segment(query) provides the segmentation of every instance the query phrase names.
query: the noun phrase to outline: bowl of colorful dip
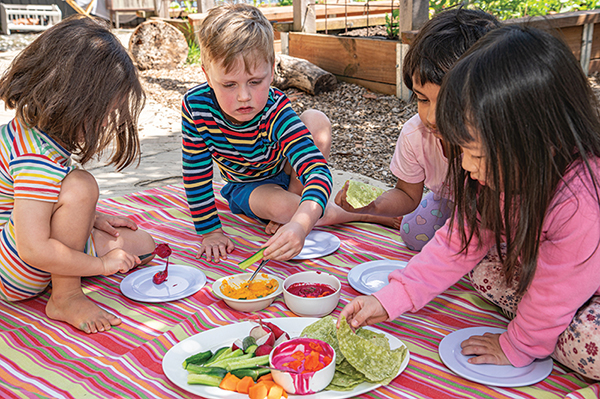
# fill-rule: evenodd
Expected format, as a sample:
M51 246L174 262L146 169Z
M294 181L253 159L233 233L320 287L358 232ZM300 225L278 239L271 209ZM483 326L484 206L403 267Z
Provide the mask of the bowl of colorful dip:
M236 310L246 312L252 312L264 309L272 303L275 299L283 291L283 281L277 277L263 273L259 273L251 283L247 282L253 273L242 273L235 275L224 277L214 282L212 286L214 294L223 299L227 305Z
M311 317L322 317L332 312L337 306L339 301L341 290L341 282L334 276L325 272L315 271L308 271L294 274L286 279L283 284L283 293L285 302L287 306L291 311L300 316Z
M336 361L336 355L334 349L327 343L320 340L308 338L296 338L284 342L277 346L270 354L270 365L277 370L272 370L273 381L279 385L288 393L301 395L312 394L321 391L329 385L334 376Z

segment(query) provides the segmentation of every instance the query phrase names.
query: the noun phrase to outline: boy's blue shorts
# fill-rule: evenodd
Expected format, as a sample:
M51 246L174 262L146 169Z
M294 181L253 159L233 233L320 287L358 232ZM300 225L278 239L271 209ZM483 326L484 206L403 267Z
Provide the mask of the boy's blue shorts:
M221 190L221 194L228 202L231 211L235 214L243 214L249 217L268 223L268 220L261 219L254 214L250 208L249 203L249 198L252 192L257 188L266 184L277 184L285 190L288 189L291 177L282 170L278 175L261 181L253 182L237 183L227 182Z

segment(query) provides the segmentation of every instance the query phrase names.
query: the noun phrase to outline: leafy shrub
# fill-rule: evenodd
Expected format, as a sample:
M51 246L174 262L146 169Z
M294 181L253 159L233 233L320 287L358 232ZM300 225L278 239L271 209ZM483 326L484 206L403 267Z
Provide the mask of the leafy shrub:
M521 17L546 15L553 13L596 9L600 8L600 0L548 0L544 1L534 0L473 0L469 1L445 0L430 0L429 5L430 17L446 8L465 3L468 8L478 8L491 14L502 20Z
M397 38L399 34L399 9L393 9L390 17L388 13L385 14L385 18L386 24L385 23L386 31L388 37L393 38Z

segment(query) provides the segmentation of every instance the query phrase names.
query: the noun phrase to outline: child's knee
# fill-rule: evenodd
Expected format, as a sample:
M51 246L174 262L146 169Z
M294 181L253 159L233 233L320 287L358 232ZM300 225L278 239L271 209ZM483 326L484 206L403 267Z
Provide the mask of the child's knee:
M137 239L139 242L139 246L141 250L140 252L145 254L154 251L156 244L153 238L147 231L140 229L136 230Z
M64 178L61 184L60 194L58 199L59 203L81 203L81 201L88 201L94 204L94 207L97 202L99 197L99 187L94 177L89 172L81 170L73 170Z
M330 119L322 112L314 109L310 109L303 112L299 117L311 133L312 136L315 143L324 155L328 155L332 139L332 129Z

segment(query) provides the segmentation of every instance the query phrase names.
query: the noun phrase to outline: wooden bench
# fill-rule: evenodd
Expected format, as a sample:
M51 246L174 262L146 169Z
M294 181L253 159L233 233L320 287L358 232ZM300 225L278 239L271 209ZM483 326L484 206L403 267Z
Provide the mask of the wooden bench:
M111 24L114 22L116 28L120 28L119 19L119 13L135 13L138 11L156 11L156 7L155 0L106 0L106 7L109 12Z

